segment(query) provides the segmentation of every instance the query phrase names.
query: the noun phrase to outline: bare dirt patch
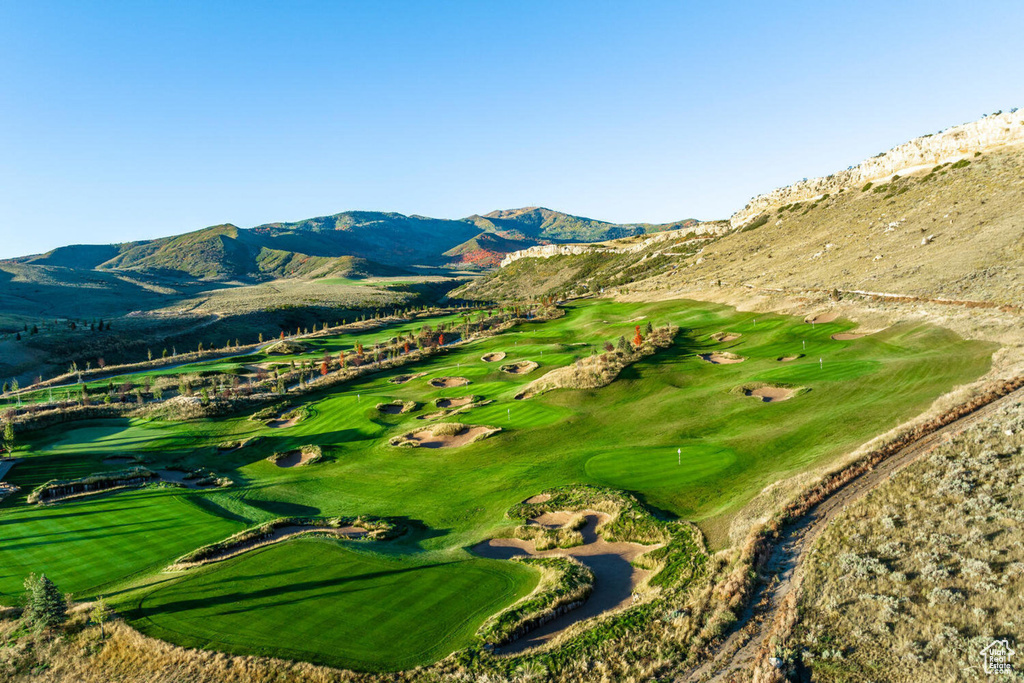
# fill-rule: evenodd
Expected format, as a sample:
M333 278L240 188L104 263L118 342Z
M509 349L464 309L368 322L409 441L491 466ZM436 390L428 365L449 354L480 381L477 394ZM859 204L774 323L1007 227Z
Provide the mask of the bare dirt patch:
M485 362L497 362L503 360L506 356L506 352L494 352L483 355L481 359Z
M789 399L796 394L796 390L787 388L766 386L754 389L748 389L744 391L745 395L756 398L766 403L785 401Z
M733 333L721 331L711 335L711 338L720 343L724 343L736 340L742 336L740 333Z
M436 388L451 388L463 386L470 384L470 380L464 377L440 377L429 380L429 384Z
M450 408L456 408L468 405L472 403L474 399L473 395L464 397L452 398L445 398L437 399L435 402L436 407L445 409Z
M700 358L705 361L712 364L735 364L744 362L746 358L727 352L721 353L700 354Z
M811 324L826 323L832 322L839 318L840 314L834 310L829 312L807 316L805 319L805 323Z
M533 361L521 361L501 366L501 371L510 374L520 375L527 374L538 368L539 364Z
M854 340L866 336L864 333L839 333L831 335L831 339L840 341L847 340Z
M562 615L511 643L495 650L503 654L518 652L546 643L576 623L631 604L634 590L650 576L650 571L634 567L631 562L644 553L657 547L625 542L608 542L597 534L597 528L612 518L605 513L588 510L582 512L587 522L580 530L585 543L568 549L558 548L542 551L535 550L533 541L510 538L491 539L475 545L472 551L481 556L494 559L510 559L517 556L571 556L590 568L594 575L594 587L589 599L580 607ZM564 525L581 512L550 512L533 519L533 523L548 525Z

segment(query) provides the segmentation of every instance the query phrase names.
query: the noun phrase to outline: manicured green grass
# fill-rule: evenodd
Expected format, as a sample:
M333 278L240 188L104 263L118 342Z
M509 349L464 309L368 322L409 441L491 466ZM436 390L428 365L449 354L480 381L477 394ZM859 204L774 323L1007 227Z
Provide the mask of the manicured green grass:
M401 517L411 530L401 538L373 545L373 562L394 562L406 566L443 565L452 576L475 565L465 548L511 523L502 516L509 506L550 486L594 482L637 492L649 504L716 532L769 482L825 463L923 410L939 395L988 371L993 344L964 341L948 331L924 325L900 326L856 340L836 341L830 335L851 328L847 321L812 326L792 317L743 313L718 305L681 301L631 305L601 300L571 304L564 319L526 324L510 333L450 349L413 366L363 377L349 385L305 396L309 418L288 429L271 429L242 416L186 422L112 420L59 427L28 439L31 452L6 478L28 489L50 478L78 476L116 467L102 463L108 455L129 454L144 457L148 466L209 467L236 480L233 489L184 495L209 526L211 538L193 539L178 554L247 525L283 515L375 515ZM315 623L294 646L267 639L273 630L256 622L289 624L302 609L325 616L338 599L337 585L304 578L307 566L337 566L338 578L363 572L350 563L369 556L318 543L301 545L310 556L300 564L283 545L269 571L257 560L240 559L158 591L143 602L146 628L173 641L326 661L338 656L361 668L388 668L396 654L374 662L357 646L362 628L334 614L333 628L314 640ZM613 384L593 391L559 390L523 401L513 400L526 383L618 339L649 320L681 326L675 345L624 370ZM84 503L47 508L46 515L87 509L80 532L55 533L42 512L32 512L19 533L39 538L36 554L4 575L1 591L18 587L22 573L66 567L81 549L105 538L86 529L116 529L124 543L147 542L146 518ZM494 402L457 416L460 422L500 426L504 432L456 450L394 448L387 439L427 424L416 418L432 411L434 398L475 395ZM430 631L411 600L404 600L393 628L407 639L433 640L438 647L427 652L410 640L405 646L423 663L458 646L466 636ZM785 402L765 404L734 392L739 385L761 381L804 387L808 390ZM121 557L92 581L93 585L146 574L155 567L154 555ZM306 468L282 469L265 460L267 456L307 444L321 445L324 461ZM463 590L459 610L482 617L510 601ZM400 597L419 590L419 570L392 575L388 587ZM250 608L245 618L205 611L233 594ZM321 342L331 350L396 334L391 329ZM382 415L375 404L396 400L421 402L424 407L410 414ZM712 365L697 356L711 350L730 351L748 359L740 364ZM0 524L29 513L22 495L0 506ZM534 359L541 367L524 377L500 372L501 364ZM226 439L261 436L254 445L224 454L214 447ZM427 382L438 376L464 376L472 381L467 387L436 389ZM428 374L400 386L386 381L396 375L422 371ZM274 599L292 583L305 581L294 600ZM719 344L710 335L723 330L742 334L737 340ZM479 357L495 350L509 354L501 363L483 363ZM488 564L508 579L522 568ZM207 619L231 639L202 630ZM778 356L805 354L798 361L779 363ZM109 495L111 502L140 494ZM160 597L180 589L180 598Z
M487 616L532 591L539 577L523 565L479 559L425 562L398 560L342 547L336 540L296 539L197 571L178 581L161 585L138 600L136 625L149 634L189 645L237 653L282 656L360 670L401 670L434 661L467 644Z
M151 489L128 491L69 501L60 505L40 506L22 506L6 511L0 518L0 601L10 605L19 599L24 577L33 572L43 572L63 590L84 597L92 596L135 573L161 569L183 553L236 532L243 525L205 511L193 503L191 497L171 489Z

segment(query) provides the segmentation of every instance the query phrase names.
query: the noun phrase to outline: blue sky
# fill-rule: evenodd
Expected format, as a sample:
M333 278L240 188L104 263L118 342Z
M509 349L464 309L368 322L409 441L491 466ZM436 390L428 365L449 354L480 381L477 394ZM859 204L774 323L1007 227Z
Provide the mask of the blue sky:
M1024 104L1024 76L1019 54L1024 2L695 3L679 2L288 2L60 3L0 0L0 258L44 251L63 244L126 241L178 233L228 221L244 227L361 208L455 218L501 208L540 205L590 217L623 222L727 217L754 195L805 177L830 173L918 135Z

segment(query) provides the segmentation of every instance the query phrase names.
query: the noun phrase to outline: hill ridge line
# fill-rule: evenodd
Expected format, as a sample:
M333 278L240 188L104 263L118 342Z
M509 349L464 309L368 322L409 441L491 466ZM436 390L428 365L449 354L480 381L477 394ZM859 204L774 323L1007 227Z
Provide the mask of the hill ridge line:
M744 208L734 213L730 220L733 228L741 227L763 212L788 204L817 198L825 194L890 177L901 172L913 172L937 164L951 162L968 154L987 151L999 147L1024 143L1024 111L1015 110L990 115L983 118L910 140L852 167L827 176L808 179L755 196Z

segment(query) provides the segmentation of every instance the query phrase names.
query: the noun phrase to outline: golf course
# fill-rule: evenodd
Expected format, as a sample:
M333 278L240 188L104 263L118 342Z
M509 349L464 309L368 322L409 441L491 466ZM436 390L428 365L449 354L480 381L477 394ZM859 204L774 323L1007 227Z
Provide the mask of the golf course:
M477 543L512 532L508 509L547 490L582 484L629 492L658 520L687 520L701 528L711 551L721 546L731 518L769 483L827 463L925 410L939 396L988 372L995 346L924 324L903 324L860 336L844 318L811 324L798 317L744 312L716 304L679 300L639 304L589 298L564 304L561 317L520 323L491 336L444 345L422 359L331 385L314 377L307 391L267 408L198 419L128 418L76 421L19 434L18 463L3 480L21 487L0 506L0 604L18 602L26 575L41 572L79 599L103 596L140 632L177 644L239 654L268 655L363 671L394 671L429 664L475 643L484 621L536 590L542 573L527 563L480 557L471 550ZM460 314L308 339L275 355L269 347L249 355L117 377L138 385L161 376L201 372L238 373L259 364L309 362L414 332L426 324L458 324ZM166 570L181 556L273 519L387 519L397 531L383 538L344 538L318 534L295 536L184 570ZM649 335L648 322L657 330L674 326L670 344L625 365L611 383L595 388L527 389L546 374ZM71 481L130 467L156 473L148 483L30 503L29 493L52 480ZM215 486L193 486L174 474L199 471L220 482Z

